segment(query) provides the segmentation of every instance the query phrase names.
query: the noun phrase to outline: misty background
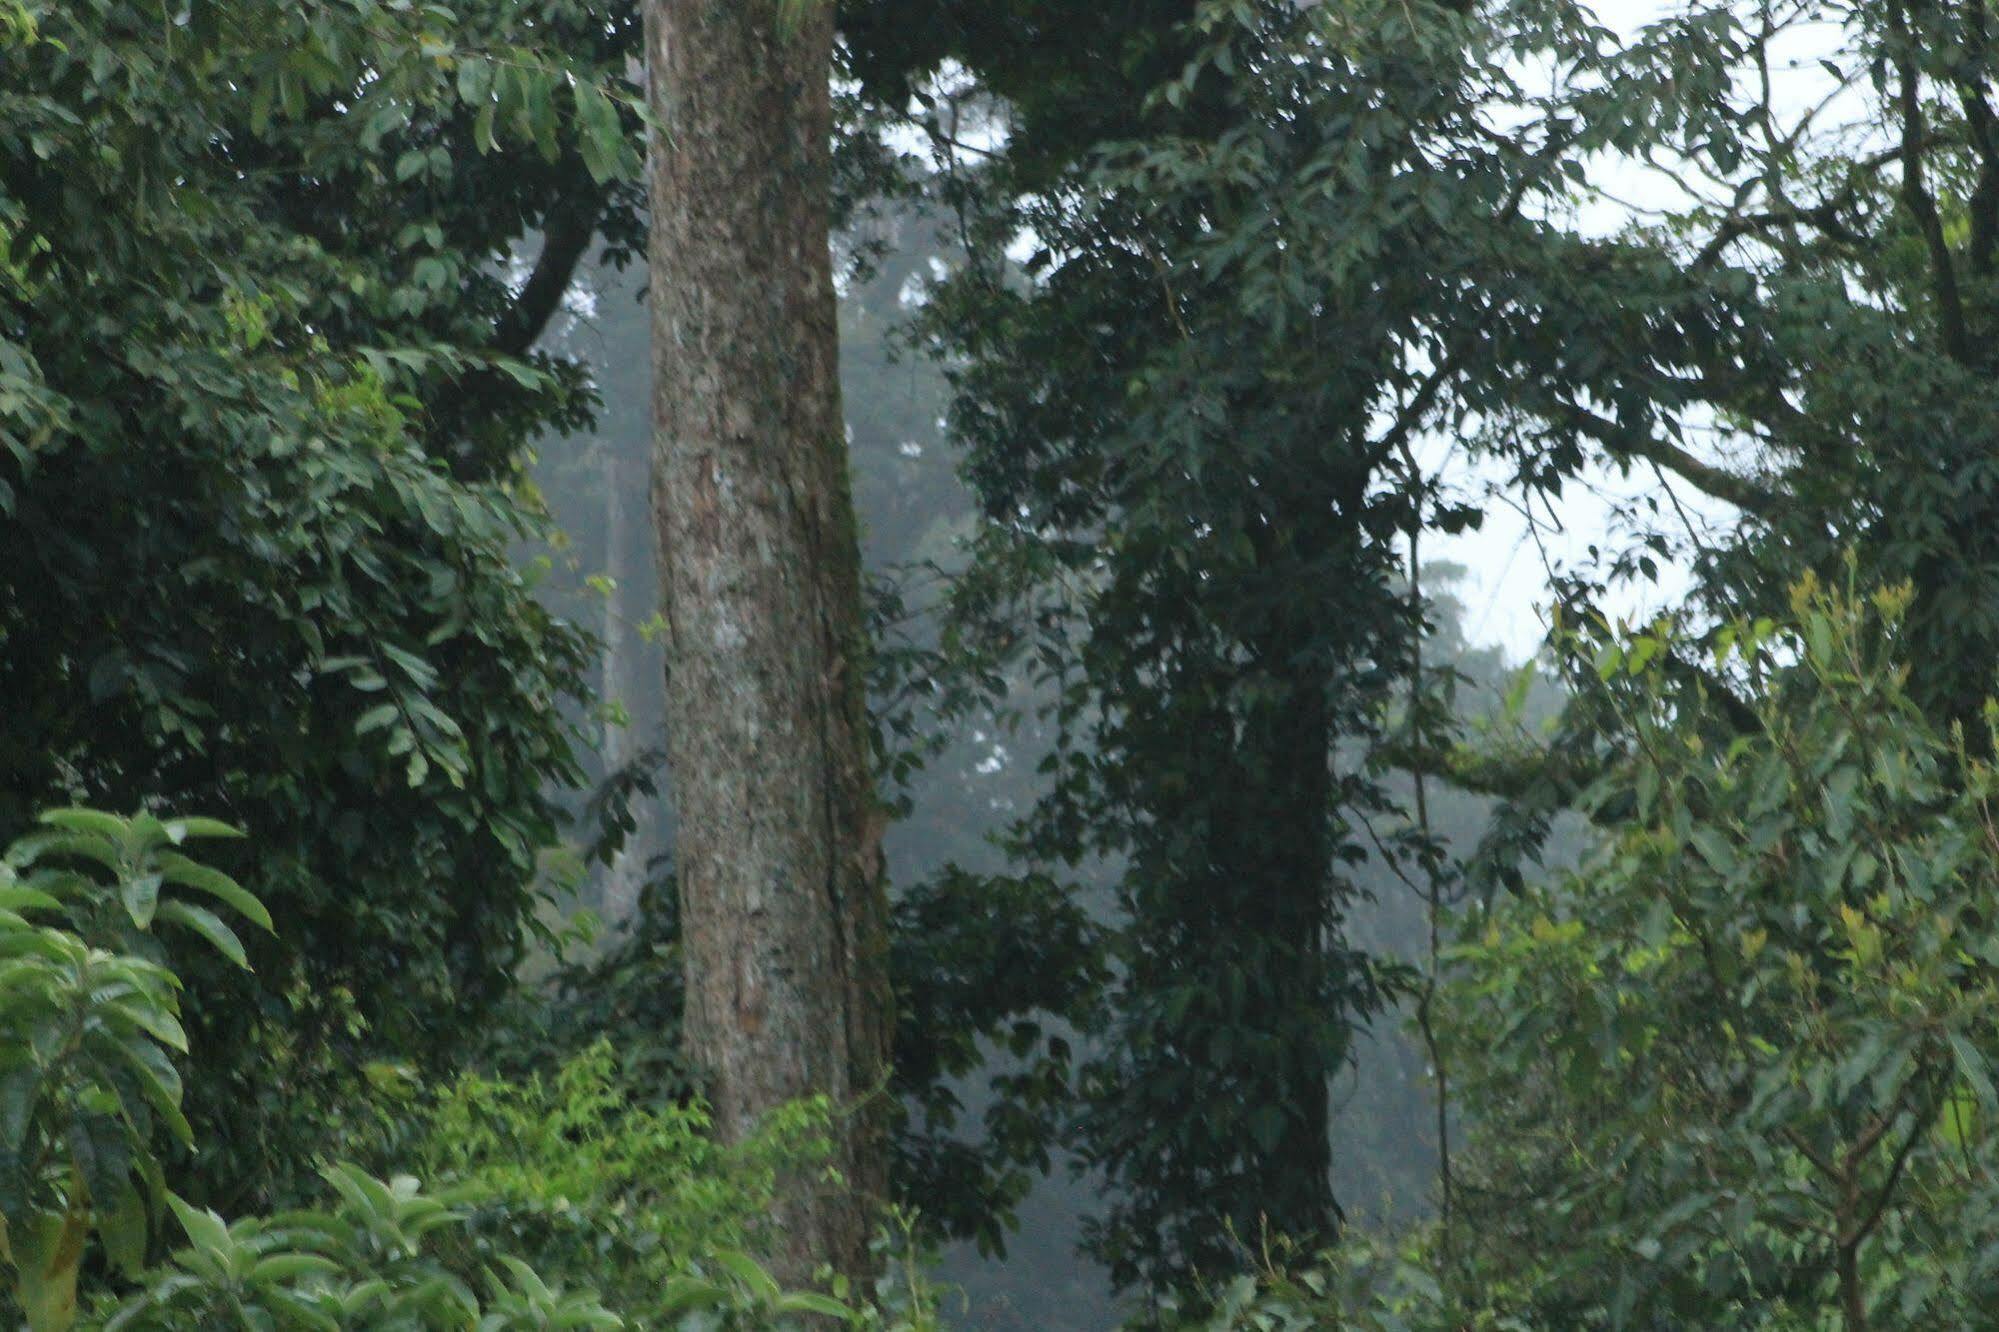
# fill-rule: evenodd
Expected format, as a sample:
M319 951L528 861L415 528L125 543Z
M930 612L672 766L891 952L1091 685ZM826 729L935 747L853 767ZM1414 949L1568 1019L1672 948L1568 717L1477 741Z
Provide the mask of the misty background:
M592 785L633 764L657 765L663 714L663 667L648 488L651 439L649 330L640 268L587 271L549 341L588 363L603 404L596 430L542 441L534 475L565 535L544 561L540 593L547 605L598 635L598 702L574 720L593 744L585 759ZM974 530L974 508L945 429L950 389L942 368L905 345L908 321L952 251L948 235L936 220L905 214L869 219L865 236L846 238L870 257L841 281L842 376L863 556L870 575L893 582L909 615L892 630L923 643L945 574L958 565L958 544ZM966 1326L990 1329L1100 1330L1121 1317L1102 1270L1076 1252L1083 1218L1098 1208L1101 1184L1059 1160L1021 1205L1003 1255L952 1245L941 1256L937 1278L953 1291L945 1306ZM1354 1225L1387 1225L1431 1213L1437 1157L1434 1107L1425 1057L1406 1010L1378 1020L1337 1086L1334 1155L1337 1194ZM1029 712L959 727L906 789L910 811L887 836L891 890L922 882L948 864L990 874L1010 867L993 838L1034 804L1046 742ZM1455 542L1423 570L1437 625L1430 660L1461 672L1460 708L1470 717L1495 710L1543 631L1526 589L1543 587L1545 543L1517 516ZM576 906L596 913L606 936L631 924L645 879L671 863L671 796L661 774L662 798L639 803L637 831L616 861L579 879ZM1428 954L1428 920L1420 890L1374 859L1353 874L1364 894L1345 922L1350 940L1373 953L1421 965ZM1490 802L1431 784L1431 824L1454 851L1469 852L1486 825ZM1526 681L1529 724L1552 717L1560 695L1539 677ZM976 1133L986 1094L980 1077L961 1087L964 1131ZM1550 846L1561 861L1575 858L1580 834L1564 828ZM1111 874L1099 871L1095 907L1109 912ZM1406 795L1408 779L1396 775L1389 788Z

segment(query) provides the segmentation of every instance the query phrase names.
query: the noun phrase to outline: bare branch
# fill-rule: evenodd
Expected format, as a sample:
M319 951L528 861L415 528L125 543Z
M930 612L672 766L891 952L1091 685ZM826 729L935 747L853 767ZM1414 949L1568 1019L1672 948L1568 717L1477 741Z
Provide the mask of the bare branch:
M1724 501L1751 515L1767 518L1776 514L1780 497L1744 477L1701 460L1677 444L1647 433L1635 432L1578 405L1569 404L1563 414L1565 422L1598 440L1615 456L1645 459L1675 474L1705 494Z

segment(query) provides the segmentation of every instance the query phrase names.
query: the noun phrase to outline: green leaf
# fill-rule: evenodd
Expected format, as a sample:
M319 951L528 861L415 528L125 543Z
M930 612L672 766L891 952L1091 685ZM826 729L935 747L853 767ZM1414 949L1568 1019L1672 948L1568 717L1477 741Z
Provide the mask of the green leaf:
M41 1089L44 1074L40 1064L31 1061L0 1075L0 1156L18 1156L26 1145L26 1137Z
M1725 878L1733 876L1737 869L1738 863L1734 848L1723 834L1710 827L1702 826L1693 829L1690 834L1690 840L1703 859L1714 872Z
M261 1258L250 1269L250 1282L259 1285L291 1281L303 1275L331 1275L341 1271L341 1264L323 1255L303 1253L283 1253Z
M181 1078L171 1061L158 1046L144 1040L122 1040L115 1043L115 1050L137 1074L140 1090L174 1135L183 1143L192 1141L192 1131L180 1107L182 1092Z
M273 921L262 902L225 873L197 863L175 853L164 853L156 860L167 881L210 895L226 903L255 924L268 931L274 930Z
M1999 1095L1995 1095L1995 1091L1986 1057L1961 1032L1950 1032L1949 1039L1955 1058L1956 1069L1976 1096L1981 1107L1988 1113L1999 1111Z
M138 1276L145 1269L149 1228L149 1212L141 1196L128 1180L124 1184L114 1204L97 1208L95 1220L98 1235L108 1257L116 1269L129 1278Z
M38 822L72 831L88 833L105 838L114 843L121 843L129 830L128 820L105 812L83 808L67 808L45 811L39 817Z
M182 901L170 900L160 904L158 913L161 918L183 925L201 936L238 967L250 970L246 952L240 939L228 925L207 909Z
M186 1033L175 1013L151 994L136 991L108 1005L169 1049L185 1054L188 1049Z
M616 174L624 146L623 128L615 104L591 81L579 78L572 87L580 131L579 144L587 169L594 180L601 184Z
M663 1288L660 1300L660 1312L670 1316L696 1310L721 1309L730 1303L730 1294L726 1288L712 1281L684 1275L676 1275L668 1279Z
M809 1292L790 1293L777 1301L774 1307L775 1312L790 1314L814 1314L839 1319L851 1319L855 1312L848 1306L827 1296Z
M178 844L187 838L240 840L247 836L244 832L221 820L199 816L182 816L165 820L165 826L171 840Z
M0 886L0 910L15 912L38 910L63 911L63 905L59 900L45 892L24 885Z
M127 877L119 885L121 899L134 925L142 931L150 929L160 901L160 890L164 876L158 872Z
M713 1254L713 1261L729 1273L747 1290L766 1302L776 1299L782 1292L778 1282L747 1254L735 1250L723 1249Z
M190 1241L196 1248L219 1253L231 1248L227 1224L214 1212L194 1207L176 1194L168 1192L166 1202L181 1224Z

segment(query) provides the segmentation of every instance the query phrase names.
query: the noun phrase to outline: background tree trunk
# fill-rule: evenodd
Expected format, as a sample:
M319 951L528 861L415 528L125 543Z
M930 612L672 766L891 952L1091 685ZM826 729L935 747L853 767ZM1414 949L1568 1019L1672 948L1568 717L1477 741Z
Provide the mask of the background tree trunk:
M615 447L604 448L606 575L612 586L604 601L600 695L604 702L630 703L631 635L628 627L626 598L633 585L633 571L628 553L633 538L626 481L631 465L620 458ZM613 858L605 873L601 916L611 927L624 928L633 923L644 878L644 856L638 834L632 835ZM607 717L602 725L601 754L606 772L619 772L631 762L636 749L632 722L628 714L623 720Z
M890 1029L879 816L867 754L859 561L837 374L837 320L829 251L832 3L806 3L780 23L778 0L647 0L650 96L660 124L653 151L651 261L655 375L654 509L668 640L667 722L679 827L677 859L687 977L686 1043L708 1083L721 1133L738 1139L774 1106L818 1092L837 1103L836 1159L849 1187L831 1190L803 1171L783 1185L776 1274L796 1283L822 1261L855 1278L866 1274L873 1202L887 1192L881 1104Z

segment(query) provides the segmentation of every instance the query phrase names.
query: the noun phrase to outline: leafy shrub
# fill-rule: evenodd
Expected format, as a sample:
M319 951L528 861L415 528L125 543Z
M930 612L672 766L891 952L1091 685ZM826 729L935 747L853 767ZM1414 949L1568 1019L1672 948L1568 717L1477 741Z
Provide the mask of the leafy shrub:
M1508 1325L1464 1320L1447 1312L1448 1298L1432 1270L1431 1236L1427 1231L1405 1249L1394 1248L1351 1233L1339 1248L1293 1270L1267 1256L1261 1271L1245 1273L1177 1308L1170 1301L1153 1322L1177 1332L1415 1332L1422 1328L1437 1332L1499 1332Z
M336 1208L226 1224L217 1215L168 1199L190 1242L163 1270L150 1274L144 1289L105 1318L101 1332L169 1332L225 1326L322 1331L361 1327L387 1332L464 1328L490 1332L535 1329L605 1329L625 1326L590 1295L569 1295L544 1283L529 1265L503 1254L486 1271L484 1302L441 1255L441 1240L463 1215L407 1177L382 1182L349 1165L327 1170L326 1178L341 1200Z
M261 904L231 879L182 855L178 848L190 839L236 835L225 826L207 819L119 818L92 810L60 810L43 815L41 830L14 843L0 858L0 1257L14 1272L13 1293L32 1327L65 1328L75 1319L78 1278L89 1237L95 1232L109 1261L130 1272L141 1266L167 1194L155 1144L159 1126L186 1143L192 1134L181 1108L182 1082L171 1056L187 1051L176 979L154 927L177 924L241 967L247 963L240 938L205 902L220 903L265 928L271 923Z
M236 836L214 820L131 817L74 809L46 813L39 831L14 843L0 858L0 1258L12 1276L7 1293L33 1332L63 1332L78 1325L138 1329L198 1329L228 1324L259 1329L604 1328L623 1324L591 1298L552 1290L518 1259L496 1254L483 1304L465 1279L437 1256L434 1236L462 1215L406 1177L385 1183L349 1166L327 1170L337 1208L229 1224L169 1192L156 1148L157 1129L191 1142L174 1055L187 1052L178 981L158 925L173 924L238 966L248 966L240 936L210 905L219 905L267 930L272 922L260 902L231 878L182 854L190 839ZM94 1237L107 1263L138 1280L140 1291L121 1305L110 1291L80 1292ZM167 1210L189 1240L162 1269L145 1270L149 1250L163 1243Z
M1611 839L1585 872L1501 903L1457 955L1449 1055L1474 1134L1462 1164L1460 1241L1481 1302L1539 1327L1986 1327L1999 1300L1999 1103L1999 915L1999 772L1961 736L1938 735L1908 695L1906 590L1861 597L1806 584L1796 591L1793 622L1728 626L1715 637L1714 681L1735 691L1754 724L1717 733L1714 706L1688 706L1666 674L1693 647L1663 629L1604 649L1596 665L1619 726L1618 761L1587 797Z
M170 943L193 942L245 967L242 940L217 906L266 930L272 921L260 902L232 879L180 851L187 841L238 835L214 820L59 810L0 855L0 1266L0 1320L15 1312L33 1332L188 1332L229 1325L275 1332L596 1329L626 1325L598 1300L599 1285L642 1326L714 1331L832 1325L909 1332L935 1327L920 1280L884 1283L880 1308L853 1309L827 1295L785 1291L746 1252L759 1243L779 1173L826 1156L830 1107L818 1101L786 1108L752 1142L725 1148L709 1139L706 1113L696 1104L644 1104L630 1093L608 1043L599 1040L545 1078L511 1082L466 1075L433 1100L409 1151L446 1190L426 1193L415 1178L336 1163L321 1171L332 1205L228 1222L168 1190L157 1138L192 1143L175 1056L188 1052ZM155 1266L175 1230L187 1241ZM545 1280L541 1271L569 1274L573 1289Z
M776 1316L809 1311L834 1312L836 1305L779 1291L745 1253L760 1246L780 1171L826 1158L830 1107L818 1100L787 1107L747 1143L725 1147L711 1139L707 1112L697 1103L647 1104L625 1085L610 1042L599 1040L552 1073L514 1082L467 1074L444 1090L431 1107L414 1155L429 1176L453 1182L455 1196L466 1199L471 1224L463 1234L467 1262L482 1263L509 1252L531 1258L541 1270L593 1277L613 1303L648 1326L666 1326L682 1308L736 1306Z

